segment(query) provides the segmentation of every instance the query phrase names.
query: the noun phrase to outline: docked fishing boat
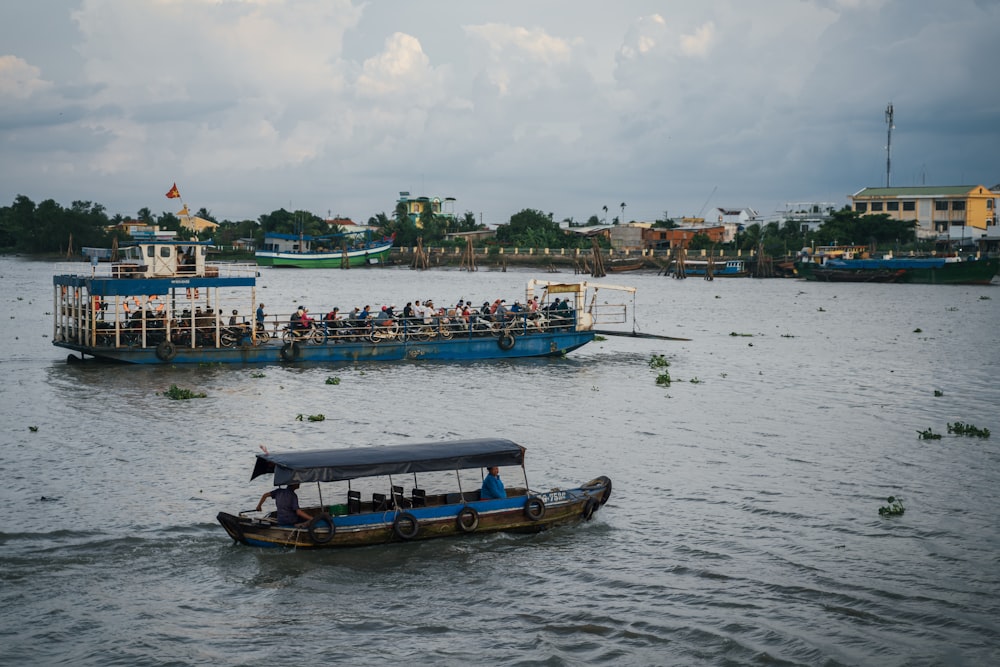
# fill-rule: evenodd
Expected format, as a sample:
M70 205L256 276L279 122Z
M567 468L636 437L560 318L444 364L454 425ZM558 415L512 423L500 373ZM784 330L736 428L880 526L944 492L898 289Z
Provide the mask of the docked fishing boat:
M597 302L597 293L605 289L632 296L634 308L634 288L583 282L566 283L532 280L526 285L525 300L538 296L542 307L535 313L509 313L504 319L478 314L465 317L446 309L414 319L314 319L306 326L293 326L293 314L272 314L264 322L251 315L257 307L258 268L254 265L207 261L208 242L153 240L121 249L121 261L88 265L85 273L62 273L54 276L52 344L81 354L72 361L88 357L111 361L144 364L345 362L411 360L473 360L564 355L594 340L596 324L624 324L627 311L626 303Z
M890 255L879 258L845 256L841 257L805 256L795 264L798 277L811 281L937 284L989 284L1000 269L1000 258L922 257L894 257Z
M722 277L745 277L749 275L744 260L684 260L684 271L687 276Z
M361 546L494 532L535 533L554 527L588 521L610 498L612 486L609 478L601 476L572 489L531 490L524 469L525 448L509 440L492 438L443 442L275 453L258 453L251 479L272 474L274 486L316 483L314 498L299 505L313 519L295 524L280 524L276 512L243 511L236 515L220 511L216 518L235 542L257 547L334 548ZM482 498L481 490L486 468L521 468L524 486L506 487L506 498ZM404 489L412 479L411 491Z
M379 240L343 235L314 236L299 234L266 233L263 246L254 253L258 266L266 266L300 268L340 268L384 264L387 260L394 241L392 237Z
M645 266L645 260L642 258L628 258L624 259L611 261L605 265L607 271L614 273L629 272L643 269Z

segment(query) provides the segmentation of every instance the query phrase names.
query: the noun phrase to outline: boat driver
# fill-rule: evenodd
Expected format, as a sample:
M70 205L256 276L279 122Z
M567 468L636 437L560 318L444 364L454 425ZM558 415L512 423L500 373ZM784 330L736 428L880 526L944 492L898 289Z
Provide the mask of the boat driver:
M299 507L299 502L296 491L299 487L299 483L293 483L284 488L276 488L272 491L264 493L257 504L256 511L260 512L264 501L269 497L274 499L277 509L277 521L279 525L286 526L304 527L313 517Z

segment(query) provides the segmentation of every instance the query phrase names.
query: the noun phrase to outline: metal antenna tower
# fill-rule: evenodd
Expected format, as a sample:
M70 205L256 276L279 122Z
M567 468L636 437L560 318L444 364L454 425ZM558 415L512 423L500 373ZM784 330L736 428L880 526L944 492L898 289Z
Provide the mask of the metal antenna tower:
M892 131L894 128L894 111L892 103L889 103L885 112L885 119L888 126L887 137L887 143L886 147L887 153L886 176L886 188L890 188L891 162L891 141Z

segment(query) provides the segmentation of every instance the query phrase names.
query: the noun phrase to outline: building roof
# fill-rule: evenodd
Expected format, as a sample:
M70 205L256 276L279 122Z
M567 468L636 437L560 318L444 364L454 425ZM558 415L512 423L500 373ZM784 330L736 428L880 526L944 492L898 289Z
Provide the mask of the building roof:
M864 188L852 196L885 197L914 196L931 196L938 195L953 196L966 194L982 186L974 185L960 185L956 186L928 186L877 188Z

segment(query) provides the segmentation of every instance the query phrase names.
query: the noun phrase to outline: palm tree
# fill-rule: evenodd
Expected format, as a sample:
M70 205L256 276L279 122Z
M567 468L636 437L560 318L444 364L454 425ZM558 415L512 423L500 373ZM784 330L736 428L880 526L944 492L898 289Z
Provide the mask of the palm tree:
M620 220L623 225L625 222L624 211L626 207L626 203L623 201L620 205L621 211L621 216Z
M603 211L605 215L604 220L603 218L602 223L606 222L606 217L608 212L608 208L605 204L603 207Z

